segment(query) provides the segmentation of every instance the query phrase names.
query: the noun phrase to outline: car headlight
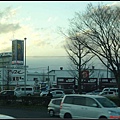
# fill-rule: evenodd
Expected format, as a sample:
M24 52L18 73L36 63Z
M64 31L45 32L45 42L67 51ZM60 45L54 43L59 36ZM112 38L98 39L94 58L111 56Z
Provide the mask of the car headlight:
M111 115L113 115L118 116L119 114L119 113L115 111L110 110L107 112Z
M115 111L109 110L108 113L110 114L110 118L114 119L115 118L119 118L119 113Z

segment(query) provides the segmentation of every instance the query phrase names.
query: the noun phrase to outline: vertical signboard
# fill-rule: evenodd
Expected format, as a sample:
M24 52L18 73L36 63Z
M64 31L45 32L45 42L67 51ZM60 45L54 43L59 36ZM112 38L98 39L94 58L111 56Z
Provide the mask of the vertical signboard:
M22 40L13 40L12 43L12 64L19 65L23 65L24 63L24 41Z

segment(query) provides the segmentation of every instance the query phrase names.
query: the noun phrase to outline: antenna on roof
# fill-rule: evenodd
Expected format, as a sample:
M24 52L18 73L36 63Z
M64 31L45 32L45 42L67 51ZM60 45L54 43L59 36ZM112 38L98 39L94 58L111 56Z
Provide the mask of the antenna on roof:
M12 39L9 40L12 41L16 38L14 38L14 34L15 32L13 30L12 34L13 32Z

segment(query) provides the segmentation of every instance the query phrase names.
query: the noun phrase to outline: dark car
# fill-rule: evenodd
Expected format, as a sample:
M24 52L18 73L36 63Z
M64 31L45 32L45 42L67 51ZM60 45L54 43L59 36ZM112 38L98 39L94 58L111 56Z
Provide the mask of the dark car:
M51 117L55 116L59 116L60 110L60 106L62 99L63 98L53 98L55 99L51 99L50 103L48 105L48 112L50 116Z
M15 96L14 91L15 90L3 90L0 92L0 96L7 96L8 97Z

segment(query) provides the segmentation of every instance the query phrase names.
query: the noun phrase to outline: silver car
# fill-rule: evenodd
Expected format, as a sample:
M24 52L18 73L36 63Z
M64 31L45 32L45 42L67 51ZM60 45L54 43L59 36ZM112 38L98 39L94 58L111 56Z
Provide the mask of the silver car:
M52 94L52 98L59 98L64 97L65 93L63 91L59 90L55 90L50 92Z
M51 99L50 103L48 105L48 112L50 116L51 117L55 116L59 116L60 110L60 106L62 99L63 98L53 98L55 99Z
M68 95L65 95L62 99L60 107L60 115L59 113L61 119L65 118L80 119L105 119L103 120L108 119L119 119L120 117L120 106L119 108L116 104L106 97L97 95L89 95L72 94Z

